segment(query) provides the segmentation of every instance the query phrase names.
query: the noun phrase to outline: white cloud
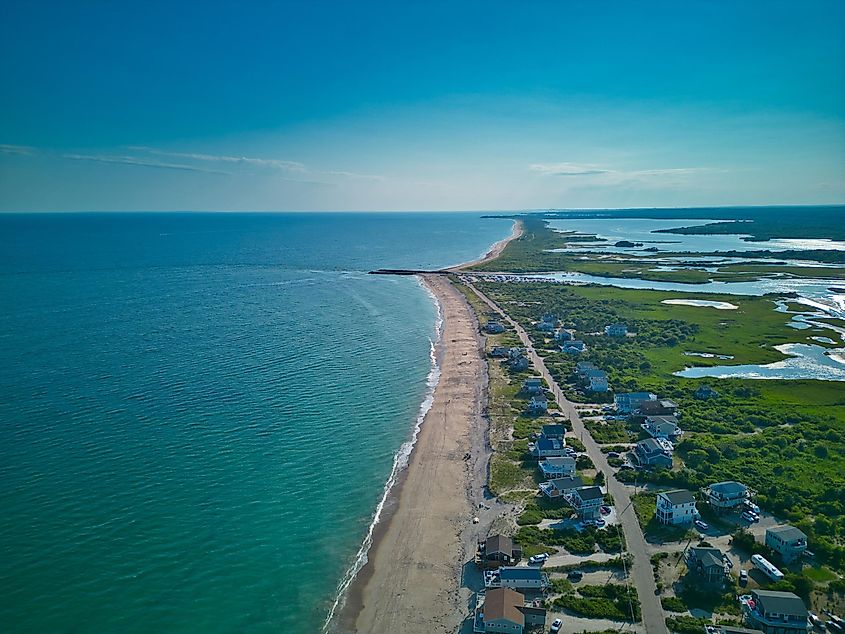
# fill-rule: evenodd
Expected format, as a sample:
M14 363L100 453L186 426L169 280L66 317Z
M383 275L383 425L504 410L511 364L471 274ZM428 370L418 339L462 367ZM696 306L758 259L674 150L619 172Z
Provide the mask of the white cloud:
M87 161L105 163L112 163L135 166L163 169L211 173L216 174L230 174L230 172L208 169L192 165L162 162L146 160L141 158L130 156L98 155L70 154L61 154L59 158L78 161Z
M638 184L646 186L674 186L694 175L716 171L711 168L702 167L663 168L635 170L621 170L595 164L583 164L563 162L547 164L531 164L528 169L545 176L560 176L577 178L585 183L600 185L609 185Z
M0 153L19 155L31 155L35 153L35 148L27 146L14 145L10 144L0 144Z

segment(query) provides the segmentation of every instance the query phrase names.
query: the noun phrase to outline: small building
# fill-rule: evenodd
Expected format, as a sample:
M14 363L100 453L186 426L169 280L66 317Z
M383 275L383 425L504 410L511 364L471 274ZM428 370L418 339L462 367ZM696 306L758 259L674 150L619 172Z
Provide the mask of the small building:
M627 337L627 328L626 324L622 323L616 323L609 325L605 326L604 330L605 336L622 337Z
M499 346L494 346L490 352L490 356L497 358L506 358L510 356L510 348Z
M555 340L559 343L564 343L573 340L574 336L572 332L563 328L558 328L555 332Z
M561 346L562 352L574 354L579 354L587 350L587 346L583 341L577 340L573 340L565 343Z
M548 333L554 332L556 328L554 323L542 321L536 325L536 330L541 332Z
M484 592L477 594L473 625L473 632L478 633L494 632L496 633L521 634L527 626L538 626L545 629L546 617L546 610L532 603L527 603L523 594L509 588L492 588Z
M573 490L583 486L583 480L578 476L569 476L558 478L544 482L539 485L540 491L547 497L551 499L557 499L564 498L567 494Z
M529 402L527 408L528 415L541 415L547 411L548 407L548 400L544 394L539 394L532 397Z
M601 370L595 369L593 370L588 370L585 375L587 380L587 389L592 392L606 392L609 388L609 382L606 373Z
M790 563L801 557L804 552L807 548L807 537L801 530L789 525L772 527L767 529L765 535L765 545L780 555L784 563Z
M656 503L656 514L657 520L661 523L669 525L680 525L692 523L698 514L695 504L695 499L691 491L685 490L674 490L672 491L662 492L658 493Z
M541 378L532 377L527 379L523 382L522 391L528 394L539 394L543 392L543 382Z
M636 410L641 416L675 416L678 410L678 406L675 402L668 399L662 399L658 400L649 400L642 402Z
M520 372L527 371L530 365L528 359L524 356L520 355L515 357L513 356L509 357L508 366L510 370L516 372Z
M709 485L705 490L704 493L709 505L718 512L724 512L740 508L749 497L748 489L744 484L734 481L726 481Z
M556 439L561 440L565 438L566 428L564 425L556 424L548 424L541 427L541 436L548 439Z
M583 519L593 519L600 516L600 509L604 500L604 494L599 486L589 486L587 487L580 487L573 490L569 496L569 501L578 514Z
M669 468L673 465L672 448L671 443L662 439L649 438L641 441L636 444L634 452L641 466L652 466Z
M544 314L541 318L541 322L544 323L557 324L558 320L556 314L549 312Z
M808 611L802 599L793 593L776 591L760 590L751 590L751 600L744 604L745 620L748 625L758 628L766 634L805 634L808 630Z
M727 566L725 562L723 553L718 548L698 547L691 547L686 551L685 560L688 568L691 573L705 581L710 583L724 580L727 573Z
M648 401L652 401L658 399L655 394L647 392L638 392L634 393L626 393L616 394L614 398L615 408L622 413L631 413L640 408L642 404Z
M499 322L495 320L489 320L486 325L485 329L487 333L492 334L499 334L505 332L505 327Z
M587 371L598 370L597 366L595 366L592 362L586 361L580 361L576 363L575 370L576 374L580 377L585 377Z
M478 560L482 565L489 566L494 565L498 567L502 565L514 565L522 559L522 551L521 547L513 542L512 538L499 534L487 537L484 541L479 542L478 549Z
M533 447L529 445L529 452L536 458L564 457L575 452L566 446L564 438L547 438L542 436L533 443Z
M509 566L493 570L485 571L484 576L485 588L509 588L515 590L525 590L544 591L550 584L548 575L544 574L539 567Z
M694 398L701 400L705 400L719 397L719 393L714 389L708 385L701 385L694 393Z
M673 441L683 434L683 430L679 426L676 416L648 416L645 421L640 427L653 438L659 438L668 439Z
M539 463L539 468L543 476L546 480L550 480L572 476L576 473L576 458L569 456L562 457L551 457L544 460Z

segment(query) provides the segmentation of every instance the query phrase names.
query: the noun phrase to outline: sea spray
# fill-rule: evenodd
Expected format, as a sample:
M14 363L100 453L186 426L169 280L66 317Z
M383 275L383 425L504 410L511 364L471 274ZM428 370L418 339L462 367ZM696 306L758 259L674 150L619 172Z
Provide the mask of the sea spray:
M427 390L419 409L410 439L403 443L395 454L390 474L384 486L382 495L376 507L362 543L357 552L351 565L340 581L333 604L329 610L322 630L324 634L328 632L335 614L343 607L347 591L358 574L368 561L368 554L373 542L373 536L391 492L398 480L400 474L407 466L425 417L433 405L435 390L439 382L441 370L437 357L437 348L442 338L443 322L442 307L436 296L426 284L419 280L420 285L430 297L436 307L435 338L430 340L430 370L426 379Z

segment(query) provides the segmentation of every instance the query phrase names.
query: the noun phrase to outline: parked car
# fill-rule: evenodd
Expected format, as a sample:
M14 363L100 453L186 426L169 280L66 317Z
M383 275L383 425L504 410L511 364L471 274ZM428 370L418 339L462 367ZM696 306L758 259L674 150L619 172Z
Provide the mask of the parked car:
M698 529L703 531L708 529L709 525L703 521L699 519L694 521L694 524Z
M600 511L602 515L607 515L611 513L611 508L605 505L600 507Z
M760 513L760 509L759 506L749 501L744 502L744 504L745 508L753 513L758 514Z
M610 458L618 458L620 457L620 453L619 452L611 451L612 452L608 452L607 456Z
M563 623L561 619L560 620L559 618L554 620L550 628L550 632L554 634L555 633L559 632L561 628Z
M723 555L723 560L728 567L729 568L733 568L733 563L727 555Z
M745 570L741 570L739 574L739 581L741 585L743 585L747 584L748 580L748 572Z
M600 528L606 526L606 521L603 519L599 518L595 520L594 521L596 526Z
M744 511L741 516L741 519L750 523L754 523L756 521L760 519L758 518L755 519L755 515L754 515L748 511Z
M577 570L572 570L574 571L570 571L567 575L567 579L573 581L579 581L583 578L583 574L581 571Z
M549 553L542 553L529 557L529 564L533 565L536 564L541 564L545 562L549 557Z

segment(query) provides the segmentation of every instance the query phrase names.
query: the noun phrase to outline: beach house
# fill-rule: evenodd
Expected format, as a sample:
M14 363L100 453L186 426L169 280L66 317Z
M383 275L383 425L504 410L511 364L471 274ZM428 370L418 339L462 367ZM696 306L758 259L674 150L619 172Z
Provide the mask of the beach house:
M536 330L545 333L550 333L555 331L556 327L554 323L542 321L535 325Z
M632 413L644 403L648 401L658 399L655 394L647 392L637 392L633 393L622 393L614 395L614 401L617 411L621 413Z
M514 372L523 372L529 369L530 365L528 360L525 356L521 355L515 356L512 354L509 358L507 363L510 370Z
M509 357L510 353L510 348L499 346L494 346L490 352L490 356L497 358L505 358Z
M500 322L491 319L487 322L485 330L489 334L499 334L505 332L505 327Z
M727 573L728 569L724 559L724 555L718 548L706 547L691 547L686 551L685 558L685 562L689 571L697 578L708 583L723 581Z
M649 438L638 442L635 446L634 454L641 466L650 466L671 468L673 461L673 448L670 442L663 439Z
M659 438L668 439L674 441L683 434L683 430L679 427L677 418L674 416L648 416L645 421L640 427L653 438Z
M575 452L566 446L564 438L548 438L540 436L533 444L529 443L529 452L536 458L542 458L561 457L570 455Z
M597 369L586 370L585 375L587 382L587 389L592 392L604 392L608 391L609 387L608 377L604 371Z
M523 383L522 392L529 394L539 394L543 392L543 382L541 378L534 377L526 379Z
M532 590L541 592L550 586L549 577L538 567L508 566L493 570L484 571L484 582L486 588L507 588L526 591Z
M775 526L767 529L765 535L765 545L780 555L784 563L790 563L800 558L807 548L807 535L795 527L788 525Z
M743 484L735 481L726 481L709 485L704 491L704 494L710 507L718 512L725 512L735 510L741 508L749 496L748 488Z
M604 330L605 336L620 337L627 337L627 328L626 324L622 323L616 323L609 325L605 326Z
M533 396L528 403L527 408L527 414L536 416L541 415L547 411L548 407L548 400L545 394L538 394Z
M600 508L604 500L604 494L600 487L596 486L578 487L571 491L567 497L570 504L576 511L581 519L593 519L600 516Z
M656 518L661 524L674 525L691 524L698 515L693 494L687 490L673 490L658 493L656 503Z
M488 536L485 540L478 542L477 561L480 565L488 567L493 566L498 567L502 565L515 565L522 557L522 550L520 546L513 542L512 538L499 534Z
M561 350L566 353L575 354L579 354L587 350L587 346L583 341L577 340L573 340L565 343L561 346Z
M488 589L476 595L476 604L473 621L473 633L484 633L489 632L511 634L522 634L526 627L544 629L546 621L546 610L535 601L527 602L523 594L512 589L504 587Z
M752 598L743 605L746 624L760 629L766 634L805 634L808 630L808 611L802 599L793 593L789 592L762 590L752 590L750 594Z
M541 483L539 487L542 494L551 499L559 499L564 498L567 494L573 490L583 486L583 480L578 476L567 476Z
M574 475L576 468L576 458L569 456L562 457L553 457L545 459L539 463L539 468L542 475L546 480L551 480L570 476Z
M555 332L555 340L559 343L563 343L573 340L574 336L572 332L563 328L558 328Z
M547 425L542 425L541 432L542 437L550 439L563 439L566 432L566 428L564 425L556 424L545 424Z
M678 412L678 406L675 402L668 399L661 399L659 400L647 400L641 403L635 408L637 413L642 416L675 416Z
M597 366L594 365L594 363L587 361L580 361L576 363L575 370L576 375L580 377L585 377L585 373L589 370L598 370Z

